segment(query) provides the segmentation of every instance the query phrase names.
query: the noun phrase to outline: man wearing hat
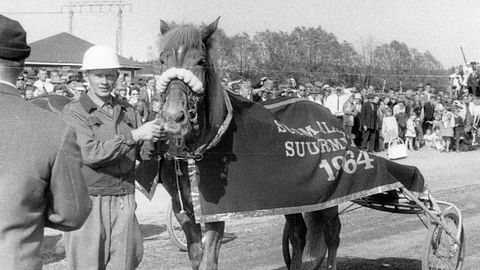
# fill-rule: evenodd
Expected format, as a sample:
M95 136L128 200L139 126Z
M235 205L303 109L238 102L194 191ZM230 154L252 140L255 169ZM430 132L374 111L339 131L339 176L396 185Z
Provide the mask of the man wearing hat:
M140 263L143 253L143 246L142 239L135 213L135 163L141 143L147 140L158 139L161 133L160 126L151 121L141 125L141 119L139 115L129 103L111 95L119 75L120 64L114 51L105 46L97 45L88 49L84 55L82 68L89 86L88 92L81 96L79 100L66 106L63 112L65 121L74 127L83 157L84 164L82 171L87 182L88 192L93 203L92 212L83 226L77 231L65 234L65 245L68 269L105 269L126 270L135 269Z
M82 79L80 75L78 74L72 74L68 76L68 78L66 82L67 90L71 99L75 101L79 99L82 94L85 93L86 90L82 83L81 84Z
M45 226L67 231L77 229L81 226L88 216L91 204L81 169L81 154L75 139L75 132L55 115L23 100L14 85L17 78L24 68L24 60L30 55L30 48L26 43L26 33L19 23L0 14L0 107L1 119L0 166L2 170L0 177L2 185L0 189L0 269L31 270L42 269L42 261L40 254Z

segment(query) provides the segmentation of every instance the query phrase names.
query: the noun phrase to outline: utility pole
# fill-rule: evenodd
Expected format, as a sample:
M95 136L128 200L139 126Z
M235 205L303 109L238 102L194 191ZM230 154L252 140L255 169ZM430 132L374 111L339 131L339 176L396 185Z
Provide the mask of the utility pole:
M77 0L72 0L68 5L62 5L62 13L64 8L68 9L69 15L69 30L70 34L73 34L73 23L74 13L108 13L112 12L117 11L117 19L116 42L116 51L119 56L122 52L122 42L123 34L122 36L123 22L123 9L127 7L131 10L132 5L129 3L127 3L123 0L89 0L85 1Z
M122 8L120 7L119 6L117 15L118 21L118 25L116 33L116 50L117 54L121 55L122 51Z
M69 13L69 33L73 35L73 19L74 13L73 8L70 8Z

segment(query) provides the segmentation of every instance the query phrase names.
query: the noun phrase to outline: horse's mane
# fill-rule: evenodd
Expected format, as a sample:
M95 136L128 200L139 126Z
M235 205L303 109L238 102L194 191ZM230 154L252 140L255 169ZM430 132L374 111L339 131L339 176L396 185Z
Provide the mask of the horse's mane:
M222 124L226 113L223 90L220 84L220 77L218 73L216 57L216 42L214 37L211 37L206 40L203 40L203 34L201 30L192 25L182 25L174 27L164 34L159 43L160 51L162 52L178 48L183 45L187 51L190 49L196 49L205 51L207 63L206 70L204 88L206 92L207 100L207 106L209 122L210 127L215 129Z

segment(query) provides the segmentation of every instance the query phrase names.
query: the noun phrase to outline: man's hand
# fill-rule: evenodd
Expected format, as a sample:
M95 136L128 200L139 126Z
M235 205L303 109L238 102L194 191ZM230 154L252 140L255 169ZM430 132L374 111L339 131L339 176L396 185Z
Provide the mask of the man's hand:
M166 134L165 133L161 131L161 127L155 122L158 120L153 120L149 122L147 122L138 128L131 131L133 139L137 142L140 141L157 140L166 136Z
M363 128L366 132L368 128L367 125L364 125Z

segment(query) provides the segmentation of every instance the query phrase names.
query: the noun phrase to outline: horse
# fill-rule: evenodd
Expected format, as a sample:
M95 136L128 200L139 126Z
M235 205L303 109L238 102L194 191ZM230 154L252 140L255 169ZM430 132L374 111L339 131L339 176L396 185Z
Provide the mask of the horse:
M172 28L161 20L160 61L165 70L159 80L160 90L164 92L164 104L157 116L163 131L168 134L168 140L157 143L155 147L157 155L161 157L160 164L160 181L171 196L174 213L186 235L188 255L192 269L213 270L218 269L218 261L225 225L223 221L205 223L203 242L201 226L195 222L190 183L188 182L189 166L186 160L196 160L200 162L208 162L201 159L207 156L209 145L228 143L217 136L220 130L233 128L224 124L228 116L228 93L221 87L215 55L214 34L217 29L219 18L202 29L191 25L182 25ZM286 267L293 270L301 269L303 262L303 252L312 259L313 269L319 269L328 250L327 268L336 270L336 253L340 241L339 237L341 226L337 207L318 211L285 215L290 242L292 246L291 264ZM216 172L221 181L222 177L228 178L228 171L220 165L221 160L210 160L211 170ZM241 115L233 107L232 122ZM200 177L200 182L212 182ZM229 159L228 155L223 155L222 159ZM248 100L241 101L250 104Z

